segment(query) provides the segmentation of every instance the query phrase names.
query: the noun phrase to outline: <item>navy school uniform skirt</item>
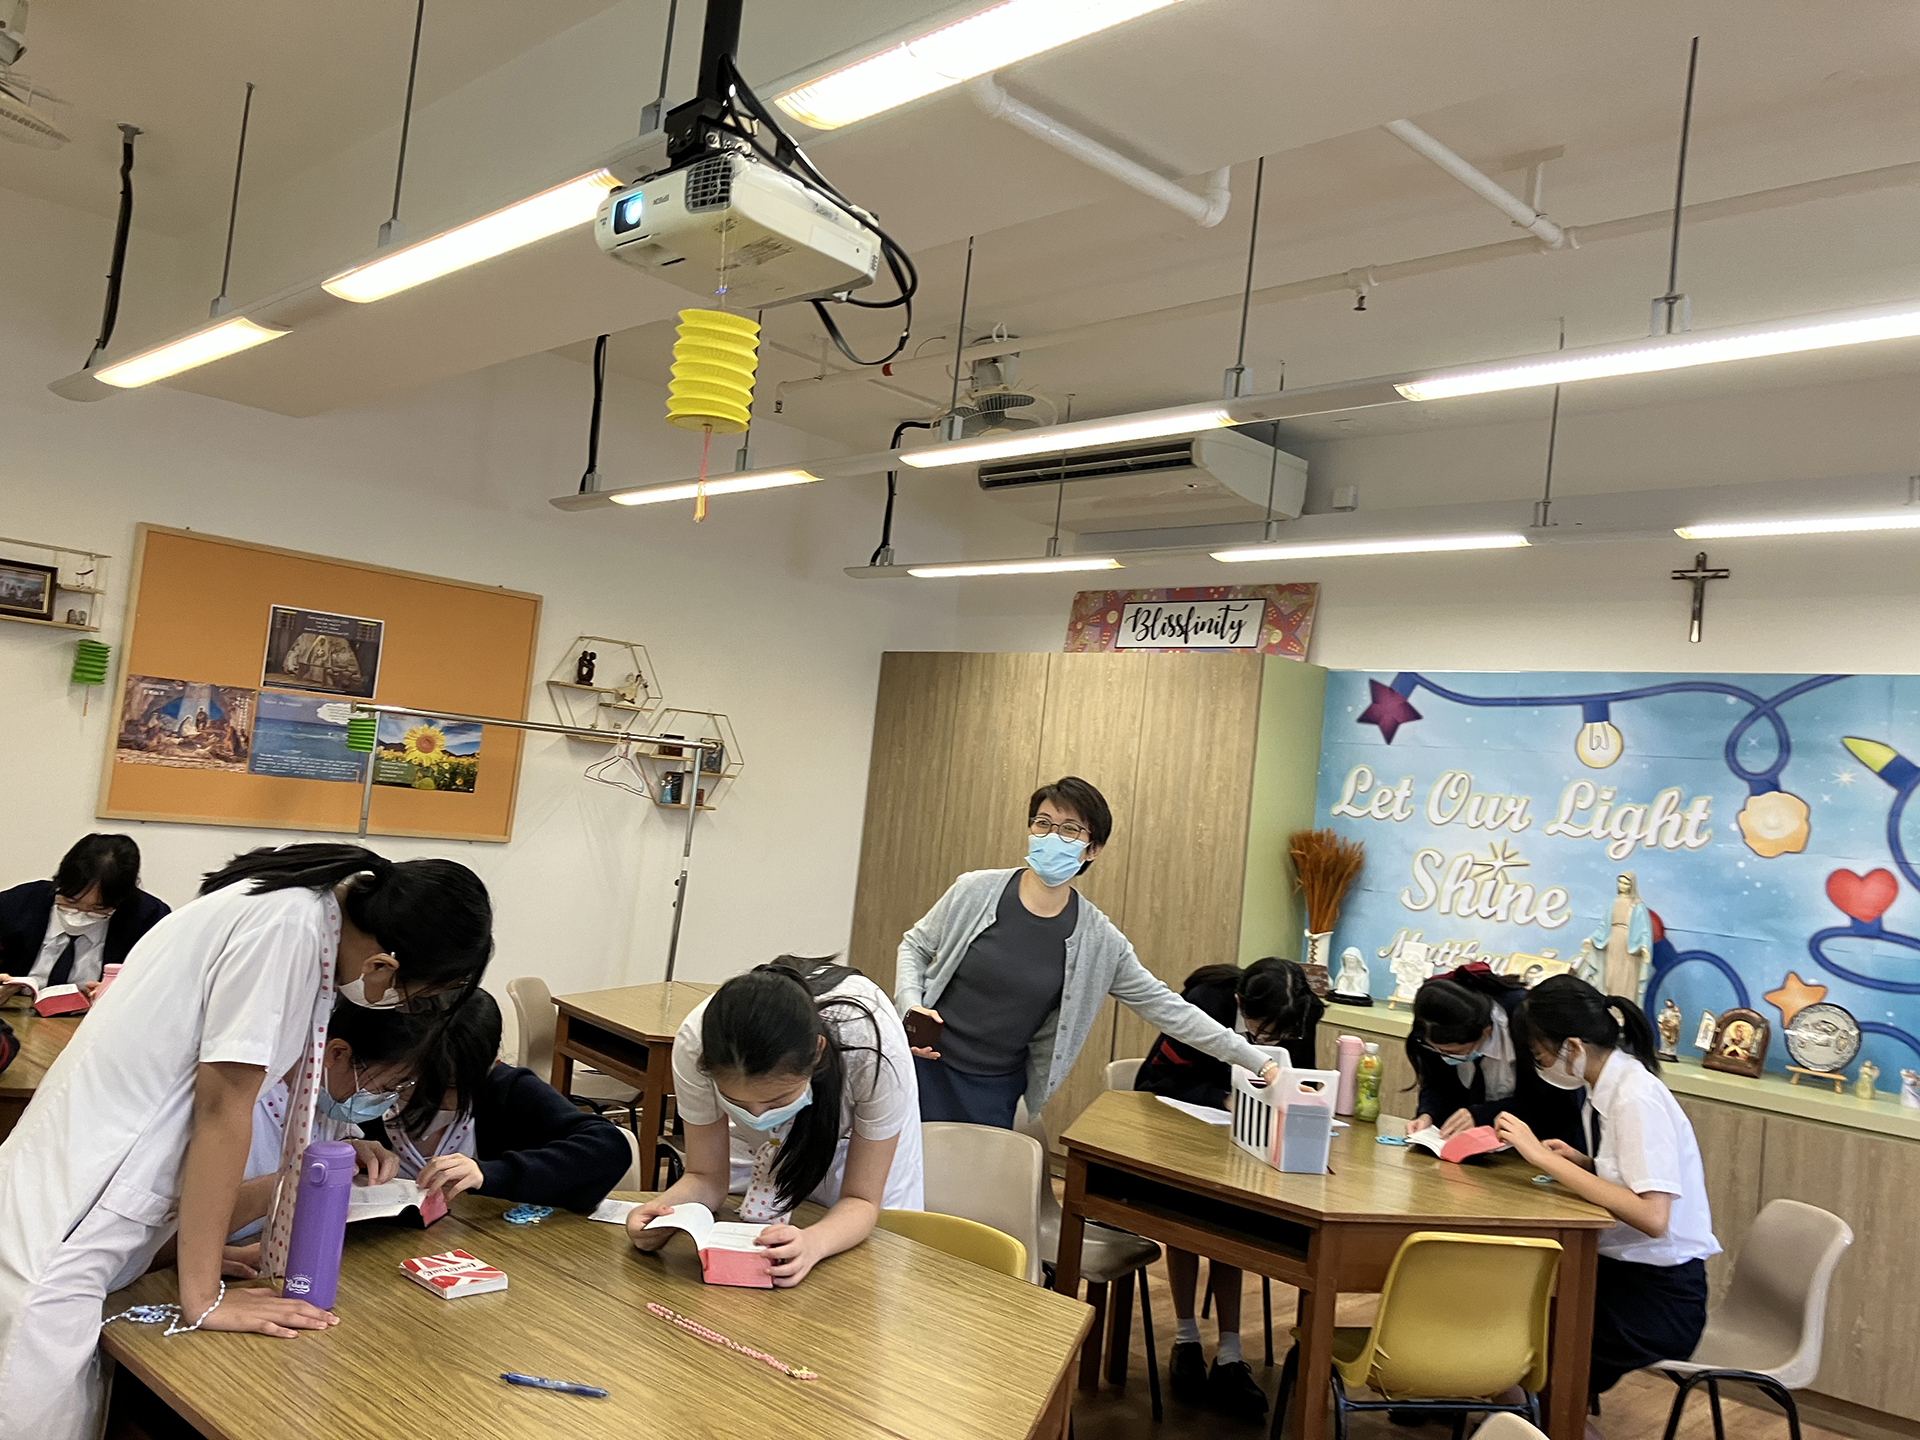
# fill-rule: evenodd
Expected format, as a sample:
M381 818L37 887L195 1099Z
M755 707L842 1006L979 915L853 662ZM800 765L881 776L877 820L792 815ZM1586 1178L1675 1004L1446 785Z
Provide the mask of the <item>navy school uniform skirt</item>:
M1698 1344L1706 1322L1708 1289L1704 1261L1697 1258L1676 1266L1658 1266L1600 1256L1597 1269L1590 1393L1596 1396L1608 1390L1625 1374L1663 1361L1689 1358Z

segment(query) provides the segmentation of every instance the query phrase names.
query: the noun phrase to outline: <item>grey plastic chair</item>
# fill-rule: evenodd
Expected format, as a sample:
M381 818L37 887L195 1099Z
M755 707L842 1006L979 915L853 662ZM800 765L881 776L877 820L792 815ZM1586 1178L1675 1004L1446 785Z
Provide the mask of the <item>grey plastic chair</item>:
M1791 1391L1811 1386L1820 1368L1826 1306L1832 1275L1855 1235L1846 1222L1822 1208L1777 1198L1761 1209L1737 1254L1730 1286L1722 1304L1710 1313L1700 1343L1688 1361L1666 1361L1657 1367L1678 1385L1663 1440L1674 1440L1692 1388L1704 1383L1710 1399L1716 1440L1726 1440L1719 1394L1721 1380L1751 1384L1779 1405L1787 1416L1791 1440L1801 1440L1800 1422Z
M1133 1089L1139 1068L1144 1062L1144 1058L1116 1060L1107 1065L1105 1073L1105 1085L1107 1090L1129 1091Z
M1035 1285L1042 1282L1039 1191L1048 1182L1045 1147L1029 1135L993 1127L953 1122L923 1122L924 1210L979 1222L1011 1236L1027 1249L1027 1280Z
M1105 1334L1109 1286L1117 1285L1115 1307L1127 1304L1137 1289L1146 1351L1152 1416L1156 1423L1164 1417L1148 1290L1146 1267L1162 1256L1157 1242L1090 1221L1084 1225L1080 1269L1095 1316L1083 1353L1082 1372L1096 1371ZM1062 1211L1047 1170L1043 1164L1037 1196L1040 1225L1036 1252L1049 1276L1057 1261ZM1130 1342L1130 1323L1126 1331L1114 1334L1108 1361L1108 1379L1116 1384L1125 1382ZM1014 1130L1033 1138L1044 1150L1048 1140L1043 1123L1027 1113L1023 1099L1017 1104Z
M536 976L523 976L509 980L506 987L516 1015L518 1038L517 1064L545 1079L551 1075L558 1016L546 981ZM628 1110L631 1128L638 1128L632 1113L638 1098L638 1091L594 1070L576 1063L573 1073L573 1093L568 1097L600 1113L610 1105Z

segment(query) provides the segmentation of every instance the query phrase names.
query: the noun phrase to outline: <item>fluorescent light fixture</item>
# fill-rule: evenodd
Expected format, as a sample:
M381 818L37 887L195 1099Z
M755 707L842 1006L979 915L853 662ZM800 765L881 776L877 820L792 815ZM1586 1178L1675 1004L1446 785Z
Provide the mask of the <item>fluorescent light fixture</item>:
M917 578L963 578L985 576L1043 574L1117 569L1122 567L1120 561L1111 557L1052 557L1038 559L980 562L965 562L908 567L908 574Z
M1715 522L1676 527L1674 533L1681 538L1692 540L1728 539L1750 537L1834 534L1920 529L1920 510L1896 514L1790 518L1734 522Z
M93 372L95 378L107 384L123 388L139 387L253 347L286 334L288 330L263 326L243 317L234 318Z
M358 303L372 302L593 220L605 195L620 183L604 168L576 178L470 222L347 271L321 283L333 295Z
M1507 362L1450 369L1398 383L1394 387L1408 400L1423 401L1567 383L1590 379L1651 373L1716 363L1839 347L1920 335L1920 304L1909 302L1898 305L1823 314L1760 324L1559 352Z
M998 4L841 68L776 98L775 105L814 129L830 131L1166 7L1178 0L1006 0Z
M1310 542L1251 546L1211 552L1215 560L1232 563L1256 561L1431 553L1518 548L1528 547L1530 542L1523 534L1440 535L1400 539L1362 540L1318 543Z
M1227 411L1216 406L1157 412L1110 421L1087 422L987 440L936 445L900 454L899 463L917 468L932 468L1077 450L1158 437L1194 433L1236 423Z
M823 478L803 470L789 470L712 478L704 482L704 491L709 498L713 497L816 482ZM607 498L616 504L632 506L695 499L703 487L700 481L691 481L609 494Z

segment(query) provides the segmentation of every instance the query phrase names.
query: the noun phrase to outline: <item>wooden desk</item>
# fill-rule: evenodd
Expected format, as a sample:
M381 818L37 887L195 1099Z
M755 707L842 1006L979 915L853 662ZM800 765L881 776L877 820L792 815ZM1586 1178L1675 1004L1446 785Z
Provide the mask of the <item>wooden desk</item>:
M14 1031L21 1048L15 1059L0 1075L0 1141L9 1135L44 1078L47 1070L70 1041L80 1022L80 1017L38 1018L29 1007L7 1008L0 1016Z
M1442 1230L1547 1237L1564 1246L1555 1301L1547 1417L1552 1440L1580 1440L1585 1426L1598 1235L1613 1223L1611 1215L1552 1186L1534 1185L1533 1169L1508 1156L1470 1167L1448 1164L1422 1151L1377 1145L1371 1125L1354 1125L1334 1138L1328 1175L1283 1174L1234 1146L1225 1127L1209 1127L1141 1092L1101 1093L1062 1136L1068 1160L1055 1287L1064 1295L1077 1293L1083 1221L1095 1219L1295 1285L1300 1294L1300 1376L1293 1412L1294 1440L1320 1440L1326 1431L1335 1304L1338 1292L1378 1292L1401 1241L1415 1230ZM1463 1312L1463 1343L1470 1343L1471 1307Z
M161 1327L119 1322L103 1331L103 1347L161 1402L211 1440L312 1440L343 1435L410 1440L456 1432L465 1440L631 1440L635 1435L758 1437L831 1435L859 1440L1025 1440L1065 1436L1071 1361L1091 1323L1088 1307L884 1232L820 1265L799 1288L772 1292L704 1286L692 1243L680 1235L658 1256L635 1253L623 1229L560 1211L537 1226L511 1227L498 1219L506 1204L469 1195L455 1200L452 1214L425 1233L364 1223L349 1228L335 1330L289 1340L211 1333L165 1339ZM442 1301L400 1276L401 1259L462 1248L507 1271L507 1291ZM820 1372L818 1381L795 1382L763 1364L706 1344L646 1312L648 1301L671 1307L742 1343ZM612 1396L591 1400L507 1386L496 1377L506 1370L603 1385ZM174 1297L173 1272L160 1272L109 1298L106 1312ZM115 1422L140 1419L117 1393Z
M651 1149L661 1133L665 1100L672 1092L671 1050L674 1037L689 1013L717 987L683 981L554 996L557 1012L552 1083L563 1095L571 1093L572 1068L578 1060L641 1091L640 1137L643 1166L651 1162Z

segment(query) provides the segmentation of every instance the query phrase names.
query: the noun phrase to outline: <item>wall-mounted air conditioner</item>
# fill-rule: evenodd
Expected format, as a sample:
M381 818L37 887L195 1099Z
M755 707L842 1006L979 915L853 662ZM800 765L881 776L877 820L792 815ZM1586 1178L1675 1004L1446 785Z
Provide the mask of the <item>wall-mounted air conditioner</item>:
M1233 431L1219 430L1198 435L980 465L977 478L982 491L1023 517L1051 526L1059 502L1061 528L1073 533L1260 521L1267 515L1270 483L1274 518L1291 520L1301 515L1309 470L1306 461Z

